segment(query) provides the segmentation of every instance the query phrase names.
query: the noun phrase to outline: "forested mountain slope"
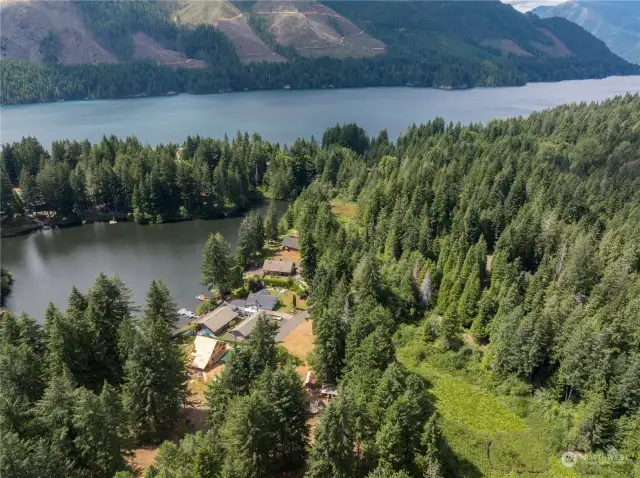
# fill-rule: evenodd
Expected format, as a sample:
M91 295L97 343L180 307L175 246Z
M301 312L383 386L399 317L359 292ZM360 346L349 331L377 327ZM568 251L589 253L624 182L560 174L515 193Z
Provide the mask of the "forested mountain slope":
M565 18L579 25L601 40L616 54L630 62L640 64L640 3L633 1L581 1L571 0L555 6L541 6L532 11L541 18L560 17Z
M549 81L637 73L637 69L610 52L602 42L571 22L559 18L543 19L521 13L497 1L479 2L431 2L401 1L365 2L268 1L207 2L179 1L74 1L55 8L33 0L3 0L3 22L2 55L5 60L27 60L32 63L5 61L2 68L3 82L2 102L9 103L43 100L149 95L177 91L197 93L251 89L386 86L412 85L445 88L523 84L528 81ZM98 65L89 67L83 63L102 63L101 58L117 66Z

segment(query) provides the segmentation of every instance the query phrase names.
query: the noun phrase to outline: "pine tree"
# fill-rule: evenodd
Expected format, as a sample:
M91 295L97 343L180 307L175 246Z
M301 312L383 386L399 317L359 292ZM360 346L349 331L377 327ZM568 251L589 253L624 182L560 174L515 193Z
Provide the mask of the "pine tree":
M66 462L67 472L72 470L79 462L80 458L74 443L75 432L73 422L74 409L77 396L74 383L68 370L64 369L61 373L56 375L51 378L42 397L34 407L33 412L38 428L44 436L50 437L49 447L54 450L56 454L63 456Z
M233 261L231 257L229 245L220 233L210 235L205 246L203 254L202 273L201 283L206 286L215 287L223 294L230 290L232 281L232 275Z
M440 453L441 431L437 422L437 416L434 412L425 424L423 433L421 439L422 452L418 459L421 468L424 472L425 478L442 478L441 467L441 457Z
M324 412L321 420L315 431L315 438L314 445L311 451L308 470L304 477L309 478L324 478L330 476L336 478L350 478L354 476L356 460L354 453L354 435L353 431L350 404L342 397L338 397L330 402Z
M380 274L378 261L372 253L368 253L362 257L354 272L352 283L352 296L356 302L360 302L369 297L377 298L380 285Z
M122 365L119 360L118 347L118 332L121 322L132 315L133 309L131 298L131 292L116 275L108 279L104 274L100 274L88 292L88 301L86 313L87 325L92 337L93 358L94 362L91 368L92 376L90 388L97 391L106 379L109 383L119 383L122 378Z
M146 303L145 316L148 321L160 321L171 329L176 328L179 318L177 311L177 303L173 298L168 288L164 282L153 279L146 297Z
M265 235L267 240L273 242L277 240L279 233L277 213L276 203L273 199L270 203L265 221L264 226Z
M162 322L145 319L141 322L141 330L138 334L134 345L128 356L124 369L123 401L125 409L130 413L133 436L140 442L158 442L166 438L176 425L181 405L184 400L186 392L185 386L186 380L181 352L178 346L172 339L170 329Z
M244 270L250 265L254 251L254 239L252 236L253 231L251 229L251 216L247 216L243 220L240 225L238 232L238 237L236 245L236 263L240 268Z
M278 326L263 312L257 317L255 326L249 339L249 345L251 352L251 371L253 379L265 370L275 368L277 352L275 339L278 332Z
M50 378L61 374L63 370L72 368L75 364L71 360L69 346L72 344L71 337L69 337L69 329L64 315L54 304L50 303L45 313L45 320L44 331L46 339L45 341L46 345L44 355L44 361L47 374Z
M344 304L346 300L344 287L338 287L331 299L329 304L324 310L321 315L317 315L313 323L313 329L315 337L315 355L320 366L324 380L330 383L336 383L341 374L346 350L346 325L343 320Z
M301 273L307 282L312 282L314 278L316 270L318 257L317 256L317 249L313 237L308 234L302 234L299 239L299 243L301 258Z
M126 467L125 456L127 451L126 426L125 415L119 394L113 387L106 383L99 397L84 388L77 389L73 423L76 434L74 444L79 456L79 467L85 475L95 477L110 476Z
M219 438L212 429L205 433L200 431L194 434L188 434L177 444L166 440L159 448L153 465L147 472L147 476L177 476L184 478L216 477L220 474L223 456L223 451L219 443Z
M289 366L272 370L268 370L261 376L258 388L272 405L275 417L273 430L275 434L275 462L281 472L295 470L304 465L307 451L309 428L307 421L308 416L306 398L300 377L294 367Z
M6 219L13 219L14 209L14 201L12 184L5 168L4 163L0 163L0 215L3 221Z
M274 431L276 416L273 405L258 390L249 395L237 398L230 405L226 422L220 432L222 445L225 451L221 477L226 478L244 477L249 478L265 478L274 477L276 465L273 453L276 443L276 435Z

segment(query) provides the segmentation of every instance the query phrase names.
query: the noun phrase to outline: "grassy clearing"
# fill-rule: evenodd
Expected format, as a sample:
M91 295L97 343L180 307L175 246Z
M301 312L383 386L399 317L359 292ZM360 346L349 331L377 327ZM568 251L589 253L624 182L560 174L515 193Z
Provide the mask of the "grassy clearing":
M436 351L433 345L424 342L418 330L414 329L413 337L397 350L398 359L411 370L427 379L431 383L430 398L441 417L442 430L450 449L445 460L446 466L454 476L475 477L486 476L563 477L576 476L564 473L564 469L550 443L549 430L542 427L533 420L519 416L513 408L512 401L492 393L480 385L486 377L482 377L483 372L474 369L474 376L468 373L476 364L477 357L465 358L452 352ZM553 462L554 457L558 459L558 463Z
M337 217L339 221L344 222L350 222L356 217L357 213L357 204L353 203L349 203L338 200L334 200L332 203L332 211Z

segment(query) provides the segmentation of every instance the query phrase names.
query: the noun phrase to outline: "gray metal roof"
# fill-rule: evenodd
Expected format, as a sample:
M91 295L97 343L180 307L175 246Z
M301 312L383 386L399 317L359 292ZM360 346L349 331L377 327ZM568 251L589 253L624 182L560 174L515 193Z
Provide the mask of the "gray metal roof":
M234 337L242 339L246 339L251 333L257 324L257 319L260 314L261 313L257 313L245 319L232 330L231 333Z
M277 297L270 295L266 289L257 292L249 295L245 303L247 307L257 307L258 309L269 310L273 310L277 303Z
M283 238L282 244L285 248L286 247L294 249L298 249L299 248L298 243L298 238L296 237L291 236L287 236Z
M210 330L215 333L221 329L239 315L229 306L222 306L206 314L197 320L196 323L204 325Z

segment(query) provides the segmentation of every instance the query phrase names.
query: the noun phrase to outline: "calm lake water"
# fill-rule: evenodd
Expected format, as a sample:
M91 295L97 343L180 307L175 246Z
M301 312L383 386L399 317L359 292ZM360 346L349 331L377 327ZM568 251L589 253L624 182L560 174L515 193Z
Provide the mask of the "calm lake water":
M629 92L640 92L640 76L590 80L532 84L519 88L500 88L447 91L429 89L385 88L333 90L249 92L202 96L182 95L174 97L68 102L0 107L0 131L2 143L15 141L26 135L36 136L47 148L54 139L67 138L97 140L104 134L133 135L150 144L183 141L187 135L231 136L238 130L260 133L265 139L288 144L298 137L320 136L327 127L335 124L355 121L373 135L385 127L394 139L410 125L441 116L447 120L465 123L486 121L492 118L522 115L568 102L600 100ZM180 306L195 310L198 304L194 296L207 292L199 283L202 250L209 233L220 231L233 246L241 218L213 221L203 221L147 226L125 223L115 225L97 224L64 230L44 231L18 238L1 239L1 264L12 272L16 281L7 305L17 311L24 310L41 321L49 300L63 308L73 283L85 292L99 272L116 273L132 288L136 302L142 303L151 278L162 279L168 284Z
M298 137L321 136L326 128L340 122L356 122L371 134L376 134L385 127L393 139L413 123L422 123L439 115L453 122L483 122L494 118L522 115L568 102L594 101L629 92L640 92L640 76L550 83L536 83L514 88L481 88L457 91L411 88L374 88L360 89L244 92L198 96L190 95L118 100L80 101L40 104L4 106L0 108L1 143L16 141L27 135L36 136L47 149L53 140L70 139L97 141L104 135L114 134L122 138L133 135L150 144L173 142L180 143L189 135L201 135L221 138L227 133L230 137L238 131L257 132L265 139L289 144Z
M220 232L235 249L237 233L242 217L221 220L184 222L142 226L131 222L125 222L114 225L99 223L66 229L41 231L25 236L2 239L2 265L11 271L15 280L13 288L6 305L16 311L24 310L39 321L44 320L44 311L50 301L60 307L66 308L67 297L74 283L83 293L87 290L100 272L110 275L116 273L131 288L136 304L144 304L146 292L152 279L160 279L166 282L180 306L195 311L199 303L194 297L201 294L208 295L207 289L199 284L203 247L210 233ZM287 206L287 202L278 202L279 213L283 213ZM267 210L267 204L256 208L265 217Z

